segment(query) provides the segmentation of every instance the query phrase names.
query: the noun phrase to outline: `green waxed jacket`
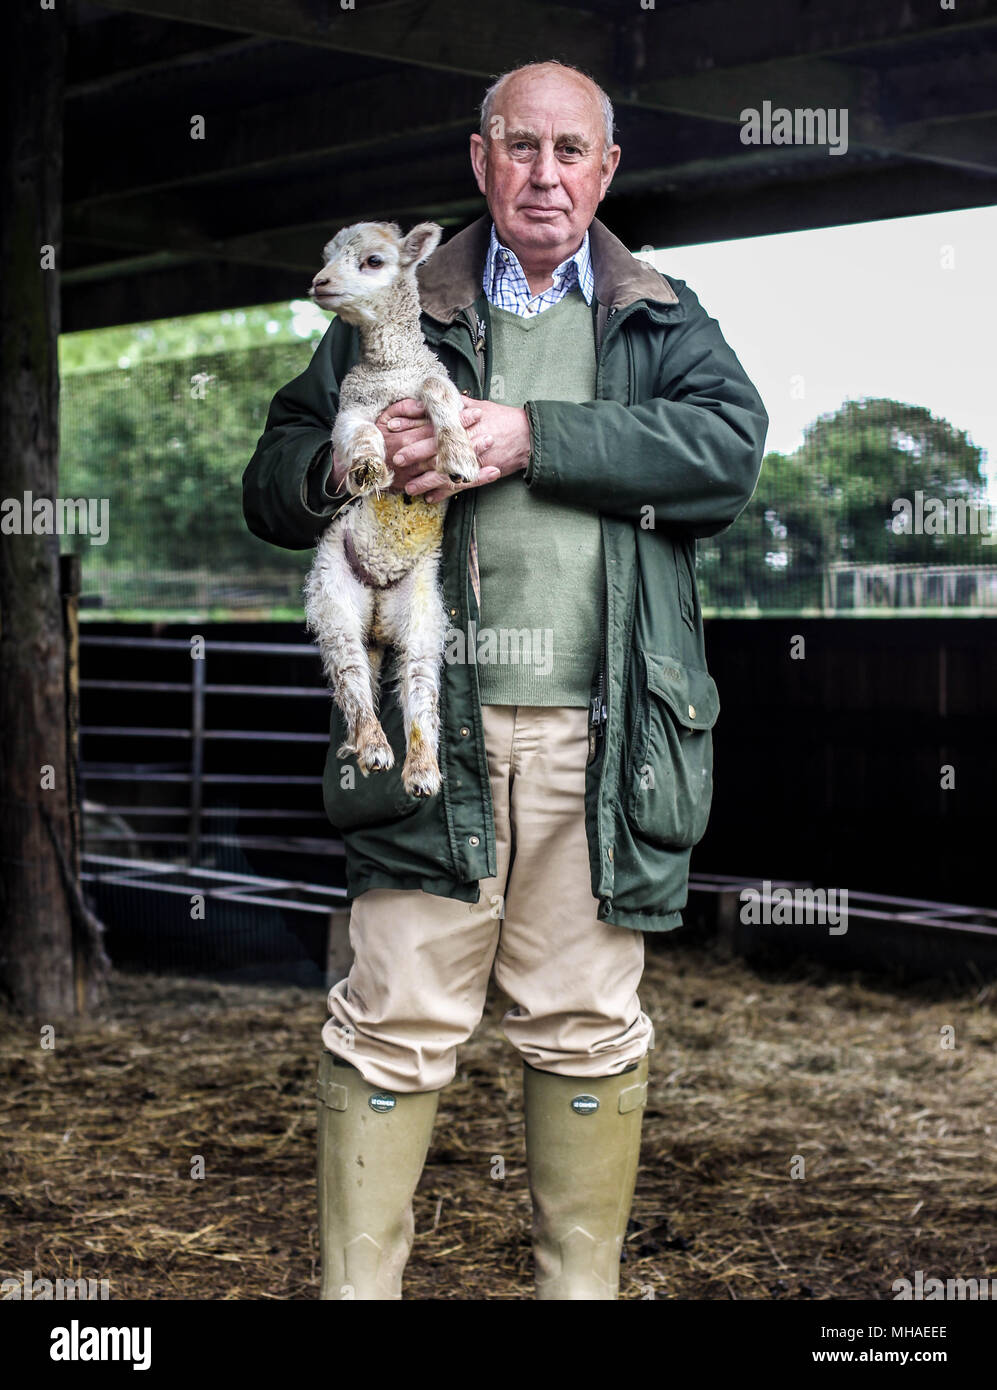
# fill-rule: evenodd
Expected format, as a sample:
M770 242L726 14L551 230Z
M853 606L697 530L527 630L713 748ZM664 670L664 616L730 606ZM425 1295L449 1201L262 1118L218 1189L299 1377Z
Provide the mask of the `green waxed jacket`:
M523 484L542 495L600 513L605 567L604 594L593 594L593 621L601 621L603 657L593 677L586 808L592 887L601 921L633 929L664 930L679 926L686 901L690 852L705 832L712 794L712 729L719 711L718 691L707 670L694 564L696 539L728 528L749 501L758 477L769 418L759 396L718 327L685 284L640 263L597 218L590 227L598 366L596 399L582 404L540 400L527 402L533 449ZM381 721L396 756L387 773L344 776L335 751L344 737L343 718L334 702L324 780L325 810L344 838L349 898L372 888L417 889L468 902L480 900L479 880L496 874L494 825L474 655L478 616L473 549L474 488L450 501L444 528L443 594L452 625L465 631L468 660L443 664L440 743L441 793L425 801L409 797L400 782L404 743L401 710L392 691L382 698ZM245 520L256 536L289 549L311 548L344 497L327 493L332 468L330 434L338 403L338 384L357 358L356 330L335 319L301 375L278 392L243 480ZM489 307L481 286L491 220L487 215L439 249L420 271L423 334L461 391L483 397L490 373Z

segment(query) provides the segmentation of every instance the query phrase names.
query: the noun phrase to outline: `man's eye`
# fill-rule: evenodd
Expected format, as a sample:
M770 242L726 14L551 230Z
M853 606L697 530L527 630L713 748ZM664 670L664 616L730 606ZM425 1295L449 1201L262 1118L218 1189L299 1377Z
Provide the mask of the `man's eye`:
M583 153L579 147L571 145L571 146L561 146L561 152L573 156Z
M368 266L372 268L380 268L384 263L383 259L380 255L372 254L363 262L363 266Z

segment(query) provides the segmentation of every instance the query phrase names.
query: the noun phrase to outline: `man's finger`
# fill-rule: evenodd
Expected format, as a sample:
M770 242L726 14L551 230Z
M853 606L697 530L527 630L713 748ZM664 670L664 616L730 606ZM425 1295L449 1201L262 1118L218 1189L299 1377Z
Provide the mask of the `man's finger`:
M389 461L394 465L398 462L398 453L406 449L406 459L402 459L403 465L407 460L413 445L418 443L431 442L432 448L435 453L435 434L430 426L420 427L414 426L411 430L407 430L404 434L389 433L385 435L386 450Z
M477 480L473 483L460 484L455 488L451 486L451 480L435 471L427 471L405 484L405 491L414 496L422 495L429 502L437 502L456 495L461 491L497 481L501 475L500 469L495 465L482 465Z
M378 418L378 422L383 422L387 423L393 419L420 418L425 417L425 408L423 403L413 398L405 398L392 404L385 409Z
M472 430L468 432L468 437L476 453L481 454L491 447L494 441L491 435L483 433L479 430Z
M405 491L414 496L425 494L434 488L439 489L443 487L449 488L449 480L433 469L427 469L405 483Z
M424 501L433 503L442 501L457 496L461 492L497 481L501 474L501 470L494 466L487 468L482 468L476 481L471 484L462 484L456 489L452 488L448 480L443 488L435 489L424 496Z
M398 451L394 456L393 462L402 466L418 463L426 463L435 458L437 450L436 437L431 432L429 436L419 441L406 441L403 449Z
M396 416L385 421L385 428L392 433L417 429L429 426L428 418L423 414L416 416Z

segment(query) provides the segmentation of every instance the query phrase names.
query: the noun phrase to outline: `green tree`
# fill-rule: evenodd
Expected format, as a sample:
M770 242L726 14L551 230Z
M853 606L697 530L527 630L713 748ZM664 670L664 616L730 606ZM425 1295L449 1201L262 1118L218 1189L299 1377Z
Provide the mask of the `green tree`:
M839 411L821 417L807 429L800 453L804 466L819 478L821 494L832 522L830 536L832 549L823 559L897 563L968 563L966 537L958 535L901 534L895 526L898 514L893 505L902 498L913 502L918 490L928 497L982 502L986 496L982 449L971 443L966 433L922 407L881 399L846 402Z
M971 563L980 556L977 536L904 533L899 526L903 514L893 505L906 498L913 506L917 491L934 498L985 505L984 453L960 430L921 407L878 398L846 402L840 409L819 418L805 430L803 444L791 454L766 454L753 498L731 531L699 544L699 563L704 605L720 608L792 609L821 606L826 567L836 561L860 563Z
M108 500L109 540L105 546L92 546L84 536L63 541L82 555L84 594L99 593L111 607L185 607L191 600L182 579L195 571L209 571L234 593L255 590L260 572L304 577L308 556L271 547L250 534L242 516L241 475L263 430L272 394L306 367L311 346L299 341L196 357L140 362L132 368L67 375L62 393L63 449L62 495Z
M317 342L331 321L308 299L172 318L63 335L59 342L60 373L134 367L141 362L170 358L188 358L203 354L214 354L259 346L306 341Z

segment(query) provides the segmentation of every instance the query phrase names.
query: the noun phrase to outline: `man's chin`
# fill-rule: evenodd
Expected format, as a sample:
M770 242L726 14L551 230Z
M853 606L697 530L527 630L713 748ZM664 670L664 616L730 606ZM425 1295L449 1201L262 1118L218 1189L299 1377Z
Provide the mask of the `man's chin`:
M552 216L535 216L528 213L518 212L513 220L512 226L518 239L528 244L536 246L552 246L560 244L569 237L569 224L563 214Z

